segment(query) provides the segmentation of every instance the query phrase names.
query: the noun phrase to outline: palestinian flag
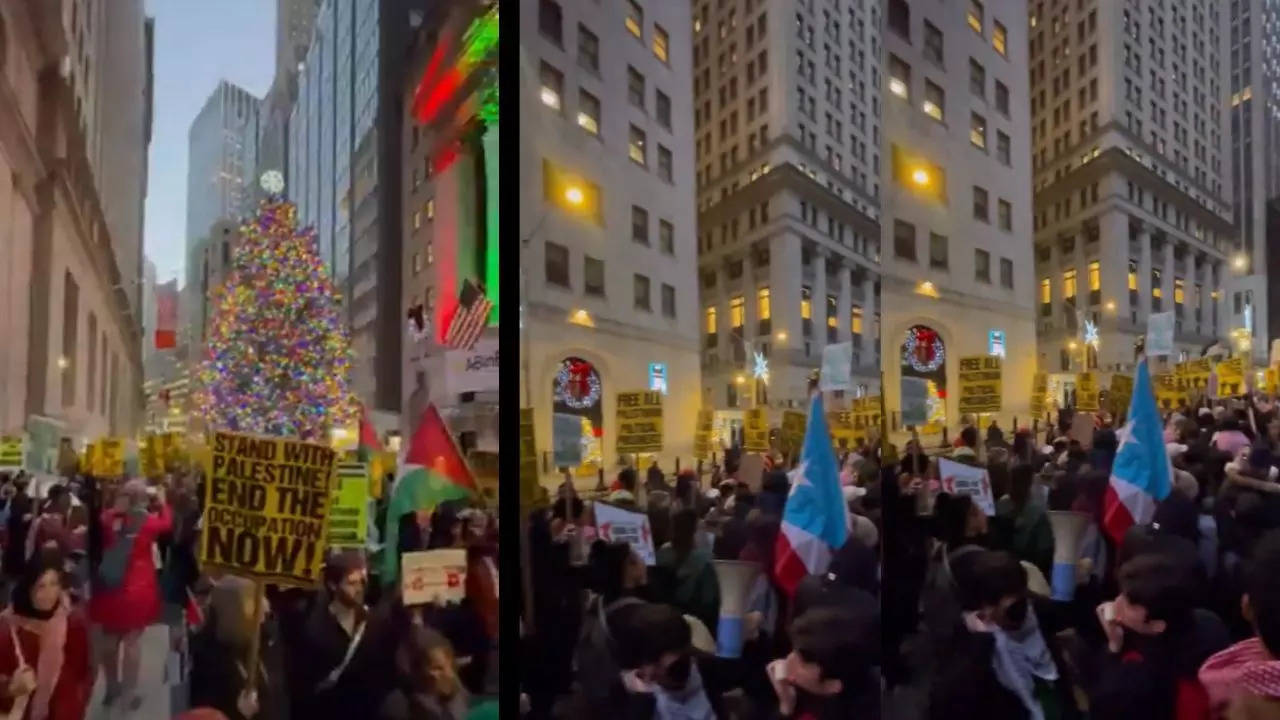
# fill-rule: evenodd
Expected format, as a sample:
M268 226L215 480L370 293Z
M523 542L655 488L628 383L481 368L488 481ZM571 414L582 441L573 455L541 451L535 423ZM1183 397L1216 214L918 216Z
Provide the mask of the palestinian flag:
M375 453L382 452L383 447L378 439L377 431L368 418L367 408L362 404L360 410L360 416L358 428L359 436L357 454L360 462L369 462Z
M444 502L464 499L477 493L476 481L455 443L436 407L430 404L423 415L400 460L396 480L392 488L385 521L381 579L385 586L398 580L399 564L399 520L404 514L420 510L433 510Z

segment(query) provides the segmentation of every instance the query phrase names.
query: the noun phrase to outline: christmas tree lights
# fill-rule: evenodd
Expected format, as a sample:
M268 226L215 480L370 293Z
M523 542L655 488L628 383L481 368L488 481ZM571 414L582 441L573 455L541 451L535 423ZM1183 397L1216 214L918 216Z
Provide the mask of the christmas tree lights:
M326 442L330 430L354 423L358 409L349 389L352 356L349 335L340 310L340 299L318 254L314 228L296 229L296 206L283 198L278 178L264 176L263 185L270 195L260 203L257 215L243 223L233 257L232 269L224 284L213 292L214 312L207 340L207 352L198 372L196 406L212 428Z

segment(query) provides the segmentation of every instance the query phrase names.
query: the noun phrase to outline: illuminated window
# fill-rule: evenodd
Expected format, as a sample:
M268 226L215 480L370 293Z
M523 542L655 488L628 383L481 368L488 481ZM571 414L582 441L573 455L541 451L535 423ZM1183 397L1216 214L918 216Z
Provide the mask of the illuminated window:
M855 335L861 335L863 331L863 311L861 307L857 305L854 305L851 310L851 332Z
M1043 277L1040 281L1040 302L1042 307L1041 316L1047 316L1050 314L1051 300L1051 281L1049 277Z
M945 95L943 89L930 81L926 80L925 87L925 98L922 104L922 108L925 113L936 120L942 122L944 119Z
M810 292L808 288L802 288L801 307L801 316L803 320L812 320L812 312Z
M970 137L971 143L976 147L985 151L987 146L986 133L986 123L985 118L976 113L971 113L971 124Z
M641 38L643 33L643 11L639 4L634 0L626 0L627 11L624 23L627 30L637 38Z
M577 120L579 126L593 135L599 135L599 127L601 107L598 98L584 90L580 90L579 105Z
M630 158L639 165L643 166L647 163L645 146L646 142L646 135L644 131L634 125L630 125L628 152Z
M706 333L709 335L715 335L717 331L717 311L715 306L708 306L705 311L705 321Z
M1162 297L1161 276L1160 271L1152 269L1152 297L1158 299Z
M771 320L770 290L768 286L759 288L757 295L757 312L759 320Z
M1174 283L1174 303L1180 305L1184 303L1184 280L1181 278L1175 278Z
M743 296L735 296L731 298L729 306L730 314L731 328L740 332L745 322L745 302Z
M544 61L541 66L541 86L540 97L544 105L558 111L562 110L563 73Z
M668 50L669 39L668 34L661 26L655 24L653 33L652 46L652 50L655 56L660 60L665 63L669 61Z
M828 311L827 316L827 326L834 330L838 325L838 306L837 297L828 295L827 298L827 307Z
M425 204L425 209L426 217L429 221L434 219L434 198L429 198Z
M984 9L982 3L978 0L970 0L966 16L968 25L980 36L983 32Z
M1063 293L1064 301L1071 302L1075 299L1077 287L1077 272L1073 269L1069 269L1064 272L1063 277Z
M993 34L992 43L995 50L1001 55L1007 57L1007 32L1005 27L998 21L993 21Z
M1093 261L1089 263L1088 270L1088 274L1089 288L1091 292L1100 290L1100 261Z
M911 69L909 65L896 56L891 54L889 58L889 88L892 93L904 99L909 99L909 94Z
M1129 261L1128 276L1128 289L1134 292L1139 291L1137 263L1133 260Z
M421 211L415 211L413 217L413 227L415 231L421 227L422 216Z

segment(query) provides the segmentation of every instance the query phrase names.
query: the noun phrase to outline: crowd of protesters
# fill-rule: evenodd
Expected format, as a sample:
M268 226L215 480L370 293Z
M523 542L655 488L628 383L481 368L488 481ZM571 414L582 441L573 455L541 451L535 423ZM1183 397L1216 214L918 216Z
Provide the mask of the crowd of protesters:
M793 589L782 585L775 570L777 539L791 484L783 468L766 469L756 482L745 478L739 451L728 451L722 465L701 478L689 469L670 477L656 466L648 467L642 484L634 468L622 469L609 493L594 501L581 499L567 477L550 506L531 514L527 535L534 591L522 635L521 686L527 717L685 720L795 718L818 720L877 716L880 696L879 496L857 480L857 465L847 465L843 476L850 531L843 546L834 550L826 573L808 575ZM656 560L651 566L628 543L594 539L594 508L598 501L648 514ZM717 653L718 620L725 592L741 594L745 643L740 653ZM760 570L753 585L742 588L721 588L715 563L726 560L756 562Z
M456 548L468 551L467 597L460 603L405 606L397 583L385 583L368 571L375 548L331 550L326 557L321 588L311 589L266 586L261 625L255 619L255 582L232 574L202 573L198 565L202 488L198 475L170 477L163 481L102 482L91 477L42 478L40 484L22 472L0 478L0 518L5 607L0 614L0 716L26 720L81 720L90 715L95 684L101 684L105 717L141 717L147 688L167 685L172 713L187 712L192 719L267 720L350 718L455 720L495 716L496 669L490 658L497 650L496 520L490 511L451 502L399 519L420 529L414 541L382 552ZM162 678L141 678L144 630L168 625L170 657ZM251 648L256 635L258 662L251 664ZM386 502L377 506L378 521L385 521Z

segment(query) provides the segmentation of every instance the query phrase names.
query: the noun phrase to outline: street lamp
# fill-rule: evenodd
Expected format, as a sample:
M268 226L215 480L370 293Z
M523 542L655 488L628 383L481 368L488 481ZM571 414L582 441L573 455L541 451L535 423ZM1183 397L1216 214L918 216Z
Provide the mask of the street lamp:
M579 206L583 203L585 196L581 188L576 185L571 185L564 191L564 196L567 202L574 206Z
M57 360L57 367L61 370L65 370L69 368L70 362L68 358L64 355L60 355Z
M1238 253L1233 257L1232 264L1235 270L1242 271L1246 269L1248 262L1246 255L1243 253Z
M911 180L918 186L923 187L927 187L930 182L930 177L928 171L923 168L917 168L911 172Z

